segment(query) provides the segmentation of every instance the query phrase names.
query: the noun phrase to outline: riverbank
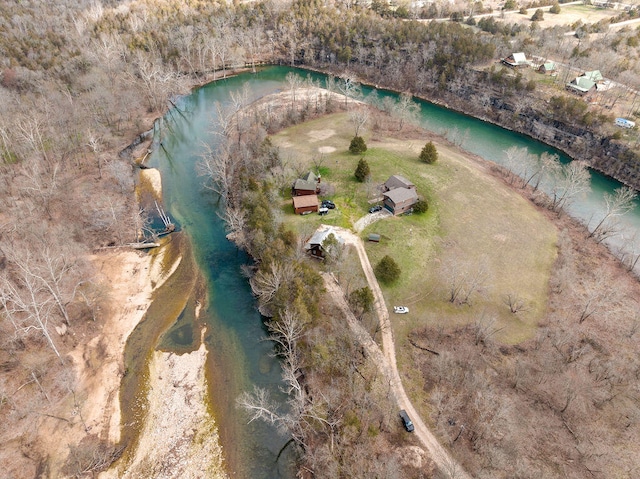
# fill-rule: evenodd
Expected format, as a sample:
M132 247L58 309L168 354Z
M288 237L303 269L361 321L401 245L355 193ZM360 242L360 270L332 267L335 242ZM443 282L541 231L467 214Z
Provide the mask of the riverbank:
M218 441L217 427L207 409L208 402L205 375L207 353L206 346L202 343L198 350L188 354L178 355L168 352L154 351L149 367L149 376L148 409L135 453L128 465L123 464L101 474L100 479L149 477L160 478L180 477L186 479L203 477L219 479L228 477L224 471L222 449ZM201 340L205 337L203 329Z
M86 342L80 340L78 345L69 355L73 364L73 371L76 378L74 415L76 419L61 431L59 421L49 420L43 424L39 434L43 442L43 451L47 451L52 460L50 467L54 474L60 474L69 453L69 448L80 444L89 436L95 437L103 443L108 442L115 444L120 440L120 384L125 373L124 352L127 340L131 333L142 320L151 302L154 289L162 285L176 265L167 272L161 266L165 251L160 247L155 255L129 250L105 250L88 257L96 272L94 283L106 286L98 315L100 332ZM107 452L106 464L116 456L116 452Z

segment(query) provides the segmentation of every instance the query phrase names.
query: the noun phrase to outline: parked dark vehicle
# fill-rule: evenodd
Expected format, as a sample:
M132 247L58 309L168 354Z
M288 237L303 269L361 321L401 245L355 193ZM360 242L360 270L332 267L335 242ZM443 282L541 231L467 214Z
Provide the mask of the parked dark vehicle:
M375 205L369 209L369 213L374 213L382 210L382 206L380 205Z
M330 209L335 209L335 203L329 200L323 200L321 206Z
M402 420L403 424L405 428L408 432L413 432L414 430L414 426L411 420L405 410L400 410L399 414Z

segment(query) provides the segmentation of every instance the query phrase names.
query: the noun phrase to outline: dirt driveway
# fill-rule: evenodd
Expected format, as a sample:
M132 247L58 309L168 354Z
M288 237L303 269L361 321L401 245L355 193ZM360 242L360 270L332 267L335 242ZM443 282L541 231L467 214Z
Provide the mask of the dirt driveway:
M440 469L447 472L449 476L464 479L470 478L457 462L439 443L433 434L427 427L420 417L410 401L404 389L397 367L394 340L387 307L385 301L360 237L345 229L333 226L334 230L344 239L345 243L353 246L357 252L368 283L375 299L374 303L382 334L382 351L360 324L350 310L342 290L334 276L327 273L323 274L325 287L345 315L349 325L361 344L374 359L381 373L385 374L389 380L399 409L405 409L414 423L415 429L414 433L429 453L432 459Z

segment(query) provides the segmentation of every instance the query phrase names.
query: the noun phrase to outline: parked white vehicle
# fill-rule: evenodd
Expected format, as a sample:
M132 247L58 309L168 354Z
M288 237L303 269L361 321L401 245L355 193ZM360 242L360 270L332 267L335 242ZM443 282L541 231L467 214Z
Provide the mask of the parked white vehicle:
M394 313L401 314L405 314L409 312L409 308L405 306L394 306Z
M621 127L630 129L634 127L635 127L635 122L632 121L624 118L616 118L615 123L616 125Z

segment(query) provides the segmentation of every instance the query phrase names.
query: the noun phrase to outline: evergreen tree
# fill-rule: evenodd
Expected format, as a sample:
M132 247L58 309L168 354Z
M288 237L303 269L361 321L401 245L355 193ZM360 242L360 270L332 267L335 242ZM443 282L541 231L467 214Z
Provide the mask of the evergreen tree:
M367 149L366 143L365 143L364 139L360 136L355 136L352 140L349 147L349 151L354 154L359 154L364 153Z
M543 10L539 9L537 9L534 14L531 18L531 21L537 22L535 21L541 21L544 19L544 15Z
M392 283L396 281L400 276L401 270L397 263L389 256L387 255L382 258L380 262L375 266L374 271L377 278L384 283Z
M438 158L438 153L436 148L434 144L430 140L424 147L421 152L419 157L421 161L426 162L424 163L432 164L436 162Z
M420 199L413 206L413 211L418 214L426 212L428 209L428 203L426 200Z
M357 167L354 174L356 178L359 182L365 182L367 178L370 174L370 168L367 162L364 158L361 158L358 163Z
M357 315L361 315L372 310L374 305L375 299L371 290L367 285L365 287L352 291L349 296L349 302L351 306L355 311Z

